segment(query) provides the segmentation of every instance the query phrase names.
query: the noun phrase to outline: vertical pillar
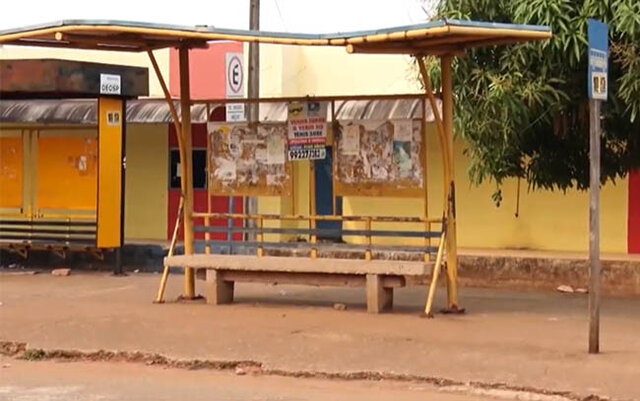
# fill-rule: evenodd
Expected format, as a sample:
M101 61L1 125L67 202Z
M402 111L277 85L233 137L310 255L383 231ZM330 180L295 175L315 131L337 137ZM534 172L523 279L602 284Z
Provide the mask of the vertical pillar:
M192 160L192 145L191 124L190 101L189 62L189 51L188 47L179 47L180 90L181 114L181 135L184 147L184 153L185 157L181 160L181 179L185 182L184 189L184 254L188 255L193 253L193 244L194 238L192 213L193 215L193 184L192 179L193 175ZM195 297L195 284L193 267L185 267L184 298L191 299Z
M599 222L600 200L600 156L601 152L600 111L600 100L590 99L590 188L589 193L590 197L589 208L589 259L590 263L589 290L589 353L594 354L599 353L600 303L601 281L600 248L600 226Z
M454 152L453 129L453 107L452 84L452 55L445 55L441 57L443 125L446 137L446 141L449 164L447 182L448 180L448 194L446 216L447 281L448 301L448 309L453 312L459 310L457 292L457 244L456 221L455 193Z

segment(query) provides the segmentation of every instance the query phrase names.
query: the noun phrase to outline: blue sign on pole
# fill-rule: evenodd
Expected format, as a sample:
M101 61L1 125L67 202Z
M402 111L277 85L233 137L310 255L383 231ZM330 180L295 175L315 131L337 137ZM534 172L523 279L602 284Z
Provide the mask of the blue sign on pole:
M608 86L608 26L601 22L589 18L588 23L588 43L589 47L588 60L588 98L596 100L607 100Z

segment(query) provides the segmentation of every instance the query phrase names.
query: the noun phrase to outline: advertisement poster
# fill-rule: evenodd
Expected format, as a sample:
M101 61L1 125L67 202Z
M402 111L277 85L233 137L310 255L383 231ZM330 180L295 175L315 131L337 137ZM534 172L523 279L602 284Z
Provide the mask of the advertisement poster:
M298 160L307 160L324 159L326 156L326 136L327 130L326 126L327 102L293 102L288 104L288 159L293 161Z
M344 127L342 140L341 143L341 153L344 155L358 155L360 150L360 125L350 124Z

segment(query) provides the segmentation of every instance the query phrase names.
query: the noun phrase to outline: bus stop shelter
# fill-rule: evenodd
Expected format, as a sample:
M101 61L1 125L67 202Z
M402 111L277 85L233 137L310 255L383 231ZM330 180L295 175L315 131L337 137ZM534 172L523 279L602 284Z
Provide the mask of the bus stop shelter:
M344 47L348 53L387 54L400 54L413 56L417 61L425 88L424 100L431 106L442 153L444 191L442 227L443 239L437 258L446 258L447 310L454 312L461 310L457 296L457 266L455 188L453 157L453 122L452 61L454 57L463 56L468 49L549 39L552 33L548 27L527 25L451 20L432 21L413 25L368 31L328 34L301 34L224 29L207 26L189 27L130 22L95 20L68 20L42 25L0 31L0 45L35 46L133 52L147 52L162 87L174 121L180 150L184 222L184 257L194 254L194 220L193 199L191 148L191 128L189 72L189 49L203 47L210 41L226 40L287 45ZM180 109L175 107L152 51L168 47L179 48L180 88ZM442 113L438 108L424 61L426 55L440 58L442 77ZM184 298L191 299L196 296L194 267L188 263L197 260L187 258L176 264L184 268ZM429 315L439 264L437 259L426 310ZM245 99L247 103L258 103L261 99Z

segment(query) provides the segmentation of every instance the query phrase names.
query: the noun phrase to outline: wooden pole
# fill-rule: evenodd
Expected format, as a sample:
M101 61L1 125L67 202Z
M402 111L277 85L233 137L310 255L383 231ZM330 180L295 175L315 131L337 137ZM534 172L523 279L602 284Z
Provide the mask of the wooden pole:
M249 45L249 58L248 97L252 99L259 99L260 75L260 47L258 42L251 42ZM260 0L250 0L250 15L249 17L250 29L257 31L260 29ZM260 103L249 104L248 114L252 129L257 131L259 120L259 115ZM258 198L254 196L245 198L244 205L247 213L254 214L258 212ZM250 240L255 240L256 237L254 231L246 236ZM247 221L248 227L255 227L255 221ZM232 208L233 201L232 199L229 204Z
M600 141L601 136L600 127L600 101L591 99L590 102L590 182L589 233L589 252L590 270L589 293L589 353L593 354L599 353L600 299L601 276L600 253L599 239L600 235L599 222L600 184L600 150L601 152Z
M184 146L184 159L181 160L181 171L182 175L181 179L184 183L184 251L185 255L193 254L193 245L194 239L192 215L193 211L192 152L191 119L190 102L189 61L189 48L180 46L179 52L180 90L182 139ZM193 269L185 266L184 271L185 276L184 291L184 298L189 299L195 298L195 281Z
M447 182L449 186L446 217L447 282L448 302L448 311L453 312L459 311L457 291L457 246L456 223L455 192L454 159L453 123L453 106L452 83L452 55L445 55L441 57L442 92L443 123L447 141L449 170L448 171Z

